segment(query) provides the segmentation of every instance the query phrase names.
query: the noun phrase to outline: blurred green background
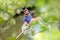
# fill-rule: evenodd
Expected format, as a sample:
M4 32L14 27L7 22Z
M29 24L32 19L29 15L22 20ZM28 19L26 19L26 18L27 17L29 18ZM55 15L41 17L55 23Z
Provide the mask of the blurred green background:
M21 32L21 27L23 23L23 11L22 13L23 8L26 8L24 7L29 8L30 11L33 10L36 12L37 18L38 16L42 17L42 18L45 24L46 22L47 26L45 26L49 29L45 32L41 32L35 35L33 39L34 40L60 40L60 0L0 0L0 40L16 40L16 36ZM27 37L22 34L17 40L26 40ZM37 37L38 35L38 39Z

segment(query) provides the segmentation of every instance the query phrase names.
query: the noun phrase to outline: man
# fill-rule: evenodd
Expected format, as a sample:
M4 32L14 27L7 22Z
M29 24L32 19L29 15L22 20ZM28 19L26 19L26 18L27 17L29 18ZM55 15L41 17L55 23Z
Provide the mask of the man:
M24 23L27 27L32 17L29 12L28 9L25 9L24 12Z
M24 9L23 13L24 11L24 24L22 26L22 32L18 35L16 39L23 33L24 34L29 37L31 36L31 33L29 28L29 24L31 20L32 17L29 12L28 9ZM28 40L28 39L27 38L27 40Z
M23 35L24 34L28 34L29 32L29 24L31 20L32 17L29 12L28 9L24 9L23 13L24 11L24 23L22 27L22 31L24 31Z

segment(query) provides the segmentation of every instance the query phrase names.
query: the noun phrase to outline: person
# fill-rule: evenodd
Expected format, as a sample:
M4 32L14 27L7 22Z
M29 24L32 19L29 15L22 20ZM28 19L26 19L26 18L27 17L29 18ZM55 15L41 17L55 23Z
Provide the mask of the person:
M24 23L27 27L32 17L29 12L28 9L25 9L24 12Z
M41 28L42 22L41 21L41 17L36 17L35 12L36 11L32 11L31 14L32 18L29 25L30 25L30 30L32 34L33 35L34 35L41 31L42 29Z
M29 24L31 20L32 17L31 14L30 14L28 9L24 9L23 13L24 11L24 20L23 18L24 24L22 26L22 30L23 34L29 37L31 36L30 27L29 29ZM23 33L23 31L24 31L24 32Z

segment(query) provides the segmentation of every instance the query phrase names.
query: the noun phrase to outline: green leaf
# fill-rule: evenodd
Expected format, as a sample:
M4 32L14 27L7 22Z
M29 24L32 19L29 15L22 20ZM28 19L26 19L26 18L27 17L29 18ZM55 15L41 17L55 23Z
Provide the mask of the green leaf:
M0 17L0 24L4 23L5 22L4 17L4 16L1 12Z
M15 15L14 10L13 8L8 8L7 12L11 15L14 16Z
M60 31L58 31L54 30L56 31L51 30L54 32L49 32L47 33L41 32L37 34L34 36L34 40L60 40Z
M16 37L10 37L5 40L16 40Z
M12 25L17 23L15 21L14 19L10 19L9 23Z

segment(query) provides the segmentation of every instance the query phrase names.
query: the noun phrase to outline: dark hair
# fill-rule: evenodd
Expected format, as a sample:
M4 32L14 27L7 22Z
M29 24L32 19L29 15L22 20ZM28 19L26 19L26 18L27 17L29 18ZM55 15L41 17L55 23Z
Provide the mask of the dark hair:
M24 12L28 10L28 9L25 8L23 11Z
M33 19L34 18L36 17L35 12L36 11L31 11L31 15Z

